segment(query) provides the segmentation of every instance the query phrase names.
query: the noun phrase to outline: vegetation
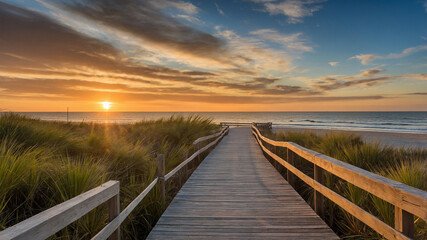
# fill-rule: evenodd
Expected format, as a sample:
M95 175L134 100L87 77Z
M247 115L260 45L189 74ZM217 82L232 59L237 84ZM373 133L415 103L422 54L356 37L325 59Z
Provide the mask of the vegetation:
M427 149L411 148L399 148L383 145L377 142L369 143L362 140L361 136L346 133L332 132L322 135L318 135L310 131L302 132L280 132L276 133L266 130L262 133L271 139L294 142L302 146L316 151L364 169L403 183L416 188L427 190ZM326 185L333 190L369 212L391 226L394 226L394 207L390 204L357 187L334 176L326 174ZM325 220L336 231L346 239L378 239L382 237L339 207L328 200L326 202L326 213ZM297 181L297 190L307 201L311 203L313 198L313 190L301 181ZM421 239L427 239L427 223L418 218L415 219L416 229L416 238ZM297 168L309 175L313 176L313 164L298 157L295 162ZM281 153L284 157L284 152Z
M218 131L219 127L207 119L195 116L186 118L178 116L152 121L145 121L127 125L83 123L47 122L11 113L0 116L0 231L46 209L100 185L109 180L119 180L121 185L120 194L122 209L129 203L155 178L156 164L156 153L166 153L166 170L169 171L182 162L186 151L193 151L192 142L199 137L209 135ZM159 202L157 191L153 190L141 204L134 210L121 228L124 239L132 239L146 235L158 219L163 210ZM107 213L102 205L51 238L62 239L88 239L98 232L107 223ZM176 186L169 186L171 196Z

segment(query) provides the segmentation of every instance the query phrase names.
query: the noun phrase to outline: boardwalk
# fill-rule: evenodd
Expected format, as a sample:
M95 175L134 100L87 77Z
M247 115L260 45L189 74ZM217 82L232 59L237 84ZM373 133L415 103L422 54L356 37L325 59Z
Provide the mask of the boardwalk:
M338 239L331 229L324 223L306 203L280 175L265 158L251 133L249 127L230 128L230 132L199 166L182 188L162 216L148 237L148 239L303 239Z

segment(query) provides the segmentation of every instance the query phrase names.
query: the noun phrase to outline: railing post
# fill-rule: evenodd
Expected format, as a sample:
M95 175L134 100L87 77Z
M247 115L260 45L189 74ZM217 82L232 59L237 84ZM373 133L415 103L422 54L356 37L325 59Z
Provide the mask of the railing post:
M161 198L161 202L164 207L166 204L166 196L165 177L165 159L164 154L159 154L157 157L157 172L159 188Z
M295 178L291 171L288 168L287 170L287 180L290 185L294 188L295 188ZM288 147L287 149L287 162L292 165L294 165L294 154Z
M196 146L197 148L197 150L198 152L201 148L201 143L200 142L196 144L198 145ZM201 160L201 155L199 152L198 157L198 162L202 161Z
M396 206L395 207L395 229L401 232L407 236L411 238L414 237L414 215Z
M324 198L322 194L315 190L314 193L314 209L319 216L323 218L324 216ZM316 165L314 165L314 180L318 182L323 185L324 185L324 170L320 167Z
M273 145L273 153L278 156L280 156L278 154L277 147L278 146ZM273 158L274 164L274 166L278 172L278 162L274 159Z
M118 192L117 195L113 196L109 201L108 199L108 203L109 222L110 222L120 214L120 196ZM120 238L120 225L110 236L108 239L109 240L119 240Z

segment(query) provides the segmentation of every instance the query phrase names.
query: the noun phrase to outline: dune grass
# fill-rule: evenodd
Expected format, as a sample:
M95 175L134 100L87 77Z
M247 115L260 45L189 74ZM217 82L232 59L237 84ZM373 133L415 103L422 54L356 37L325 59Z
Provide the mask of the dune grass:
M184 160L184 152L193 152L192 142L199 137L209 135L219 130L219 126L214 124L210 120L196 116L192 117L173 116L169 118L152 121L144 121L127 125L86 123L73 123L43 121L12 113L1 115L0 121L0 231L59 203L67 200L93 188L109 180L119 180L121 187L120 194L122 209L129 203L156 177L156 153L166 153L166 169L168 172ZM127 239L143 238L151 229L164 209L160 204L157 191L155 188L140 205L132 213L121 228L123 237ZM105 225L107 218L105 207L101 206L53 236L52 239L89 239Z
M331 132L321 135L316 134L310 131L300 132L275 132L264 130L263 134L270 138L277 140L294 142L302 146L335 158L361 168L425 191L427 190L427 149L399 147L399 148L383 145L378 142L366 142L362 140L361 136L347 133L335 132ZM394 226L394 207L390 204L355 186L336 177L326 173L326 185L330 188L359 206L368 211L391 226ZM346 239L381 239L381 237L371 229L328 200L325 203L326 214L325 220L333 229ZM301 181L297 181L296 189L308 202L312 204L313 192L311 188L306 185ZM416 234L416 239L427 239L427 224L419 218L415 218ZM295 166L312 177L313 171L313 164L299 157L295 161Z

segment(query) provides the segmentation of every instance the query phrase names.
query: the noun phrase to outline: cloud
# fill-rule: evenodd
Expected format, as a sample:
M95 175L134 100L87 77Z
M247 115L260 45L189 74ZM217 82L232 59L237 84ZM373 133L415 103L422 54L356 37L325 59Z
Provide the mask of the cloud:
M170 8L175 8L184 12L188 14L196 14L199 10L196 6L191 3L187 2L180 1L166 0L155 0L157 1L152 1L148 4L150 4L157 8L161 9Z
M333 67L337 66L339 63L340 62L329 62L328 64Z
M403 52L397 53L391 53L387 55L383 56L379 56L371 54L363 54L354 56L349 58L350 59L357 59L361 61L361 64L365 65L369 65L371 61L372 61L376 59L393 59L402 58L419 52L426 51L427 49L427 45L419 45L419 46L407 48L402 51Z
M191 16L182 14L175 15L176 19L177 18L183 19L194 24L198 24L199 25L203 24L203 21L202 21L196 17Z
M250 32L250 34L258 36L276 43L278 43L288 49L297 50L303 52L312 52L313 48L309 46L306 45L306 41L305 40L301 38L302 33L296 33L287 35L278 33L276 30L270 29L261 29L254 31Z
M232 67L232 59L226 46L226 42L212 35L190 27L165 14L158 9L168 6L178 7L190 13L197 12L192 6L182 2L168 1L150 1L128 0L121 1L109 0L95 0L91 1L87 0L63 0L61 1L52 1L52 4L100 25L112 31L118 31L135 38L139 41L142 46L149 46L151 50L158 49L167 56L182 59L187 57L215 61L219 64L223 64L227 63ZM185 17L187 20L194 20L193 18ZM184 17L182 13L180 17Z
M407 93L403 95L423 95L421 96L426 95L427 95L427 92L415 92L411 93Z
M419 45L419 46L407 48L405 49L400 53L392 53L382 58L387 59L400 58L405 57L412 54L427 50L427 45Z
M207 103L234 104L271 104L295 102L310 102L314 101L319 102L346 101L382 99L382 96L367 96L325 97L321 96L315 97L295 97L273 96L241 95L225 95L196 91L186 88L161 88L156 90L140 88L129 88L128 86L120 84L108 84L88 82L83 81L53 80L13 79L5 78L0 78L0 84L8 91L0 91L0 97L34 100L53 100L57 101L61 100L72 101L89 101L95 99L104 99L107 95L110 100L115 102L138 101L150 102L151 101L165 101L184 102Z
M219 6L216 2L215 4L216 8L219 14L223 15L224 17L225 15L225 14L222 9L221 10Z
M302 22L302 18L308 16L312 16L314 12L315 12L321 9L321 6L316 4L318 4L326 1L324 0L289 0L279 1L251 0L254 2L263 4L266 11L273 15L282 14L288 16L288 23L298 23Z
M322 77L321 80L313 84L314 87L319 89L322 91L330 91L344 88L360 86L369 87L386 83L390 80L397 78L401 76L387 76L377 75L384 71L383 69L375 68L370 68L372 69L362 70L362 73L351 76L345 76L335 75Z
M376 59L380 58L380 56L378 56L370 54L360 54L362 55L358 55L348 58L351 59L357 59L361 61L361 64L365 65L369 65L371 61L375 60Z

